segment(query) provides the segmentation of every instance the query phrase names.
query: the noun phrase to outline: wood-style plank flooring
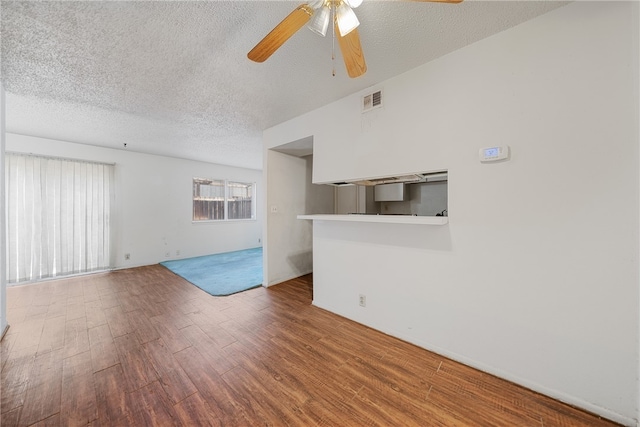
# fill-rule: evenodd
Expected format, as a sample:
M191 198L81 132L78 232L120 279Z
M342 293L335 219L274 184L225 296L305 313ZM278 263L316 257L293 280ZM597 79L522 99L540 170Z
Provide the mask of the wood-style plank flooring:
M269 288L259 288L227 297L212 297L158 265L9 288L7 294L9 330L1 344L1 404L2 426L248 426L610 426L615 424L470 368L312 306L312 279L310 275Z

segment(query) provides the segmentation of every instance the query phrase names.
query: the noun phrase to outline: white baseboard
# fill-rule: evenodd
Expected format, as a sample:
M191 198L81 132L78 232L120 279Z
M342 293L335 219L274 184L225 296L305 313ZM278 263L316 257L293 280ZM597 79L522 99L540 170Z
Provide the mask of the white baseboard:
M0 340L1 342L4 338L10 326L11 325L7 324L2 331L2 334L0 336Z
M599 416L626 426L635 427L640 425L636 420L622 415L602 407L598 406L579 398L554 389L549 388L537 383L501 370L498 368L490 366L440 347L419 341L393 330L388 330L372 325L360 322L345 315L334 311L313 301L312 305L358 323L399 339L443 356L455 361L495 376L570 405L592 413Z
M268 287L276 285L300 277L304 276L313 272L313 270L308 270L310 271L299 273L298 273L289 277L275 279L275 280L267 284L263 284L264 287Z

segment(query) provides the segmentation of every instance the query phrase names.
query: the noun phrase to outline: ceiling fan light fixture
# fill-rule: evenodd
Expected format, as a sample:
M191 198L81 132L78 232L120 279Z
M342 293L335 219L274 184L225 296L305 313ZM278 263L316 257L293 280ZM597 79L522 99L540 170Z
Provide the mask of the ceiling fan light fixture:
M308 26L309 29L318 34L322 36L326 36L327 31L330 20L330 8L325 5L315 10L315 11Z
M309 2L309 4L308 4L314 11L318 9L326 4L326 0L316 0Z
M343 1L342 1L336 9L336 18L339 31L341 36L344 37L352 31L359 26L359 22L352 8Z
M362 4L363 0L342 0L345 2L352 8L354 9L358 7Z

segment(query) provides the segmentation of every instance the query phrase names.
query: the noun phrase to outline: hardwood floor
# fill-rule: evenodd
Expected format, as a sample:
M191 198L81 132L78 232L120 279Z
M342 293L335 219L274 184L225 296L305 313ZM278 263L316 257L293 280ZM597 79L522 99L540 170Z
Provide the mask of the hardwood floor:
M468 426L610 426L615 424L460 364L311 306L312 286L310 275L268 289L259 288L227 297L212 297L160 266L151 266L7 289L8 317L11 327L1 344L1 402L2 426L152 426L178 425L183 426Z

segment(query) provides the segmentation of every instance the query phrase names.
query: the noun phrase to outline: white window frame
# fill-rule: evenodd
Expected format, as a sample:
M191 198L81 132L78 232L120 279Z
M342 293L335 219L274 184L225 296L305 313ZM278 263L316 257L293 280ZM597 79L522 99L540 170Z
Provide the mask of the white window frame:
M257 217L257 206L256 199L257 191L255 182L250 182L239 180L233 180L210 178L194 177L192 180L191 192L192 190L192 223L216 223L234 221L255 221ZM196 219L194 203L196 203L194 191L194 186L197 180L198 181L224 182L223 218L215 219ZM230 183L243 184L251 186L251 214L250 218L229 218L230 187Z

